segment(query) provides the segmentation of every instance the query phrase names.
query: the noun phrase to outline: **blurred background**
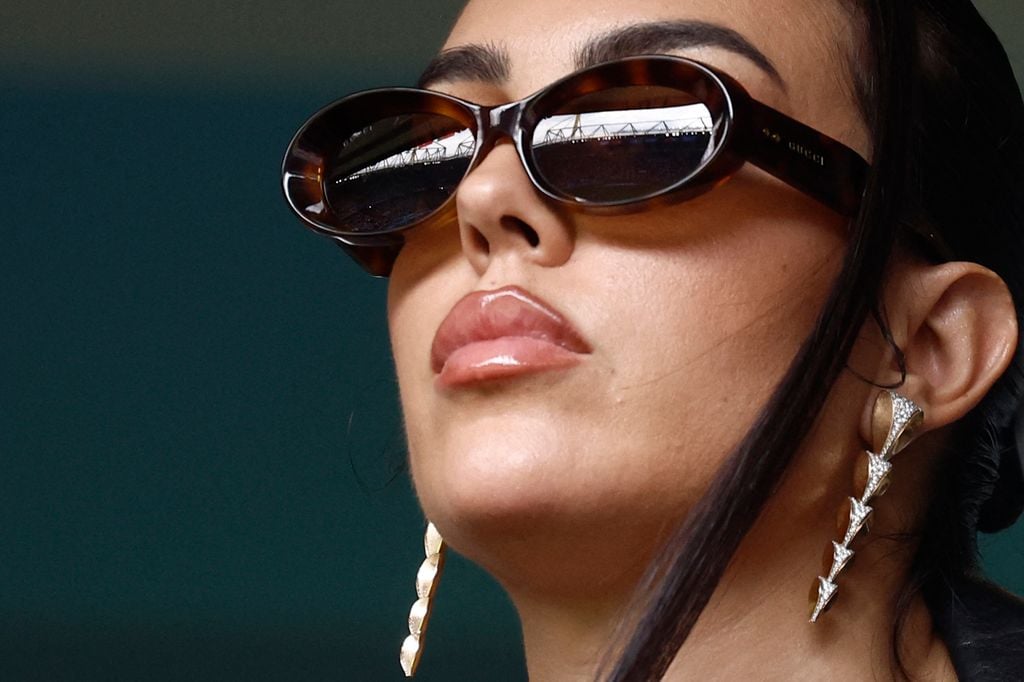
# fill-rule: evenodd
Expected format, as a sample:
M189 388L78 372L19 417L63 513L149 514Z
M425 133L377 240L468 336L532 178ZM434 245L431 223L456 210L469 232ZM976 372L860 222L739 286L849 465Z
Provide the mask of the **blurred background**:
M442 40L461 3L451 0L402 0L275 3L265 0L222 3L182 0L85 2L6 0L0 7L0 568L0 680L399 680L398 654L419 561L423 520L406 477L394 378L385 335L384 282L365 277L334 246L299 227L279 195L279 161L291 135L309 113L348 90L383 84L410 84ZM500 590L471 565L453 556L444 577L421 672L421 680L525 680L516 616ZM1024 592L1024 528L1019 526L983 542L991 575L1015 592ZM1024 10L1017 0L980 0L978 4L1003 37L1019 74L1024 74Z

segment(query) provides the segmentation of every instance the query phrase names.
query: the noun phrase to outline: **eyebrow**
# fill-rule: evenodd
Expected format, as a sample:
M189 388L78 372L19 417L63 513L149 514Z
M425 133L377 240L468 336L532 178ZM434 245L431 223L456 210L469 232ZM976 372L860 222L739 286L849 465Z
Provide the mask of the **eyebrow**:
M613 30L590 41L576 52L575 65L578 70L604 62L631 56L647 54L659 54L671 51L699 47L718 47L747 58L762 70L784 89L786 84L770 59L741 34L732 29L708 22L679 20L636 24Z
M708 22L689 20L678 20L635 24L615 29L590 40L574 52L575 69L583 69L603 62L636 55L655 54L698 47L718 47L745 57L762 70L785 91L786 83L770 59L741 34L732 29ZM445 81L479 81L499 84L507 81L511 73L511 61L507 51L497 44L473 44L445 50L431 60L416 84L422 88L434 83Z
M418 87L425 88L431 83L460 80L502 83L509 79L511 71L511 60L506 50L496 44L471 44L444 50L431 60L416 83Z

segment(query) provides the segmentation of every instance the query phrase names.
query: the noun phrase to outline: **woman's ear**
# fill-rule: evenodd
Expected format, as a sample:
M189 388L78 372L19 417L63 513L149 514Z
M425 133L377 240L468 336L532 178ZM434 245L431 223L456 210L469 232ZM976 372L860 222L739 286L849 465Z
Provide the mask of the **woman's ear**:
M1008 288L1000 277L985 267L969 262L952 262L939 265L907 263L897 266L886 288L886 314L895 342L904 352L907 373L902 392L919 404L925 412L925 428L929 430L944 426L961 418L976 406L1012 361L1018 334L1016 311ZM880 378L880 384L891 380L892 368L886 368L888 376Z

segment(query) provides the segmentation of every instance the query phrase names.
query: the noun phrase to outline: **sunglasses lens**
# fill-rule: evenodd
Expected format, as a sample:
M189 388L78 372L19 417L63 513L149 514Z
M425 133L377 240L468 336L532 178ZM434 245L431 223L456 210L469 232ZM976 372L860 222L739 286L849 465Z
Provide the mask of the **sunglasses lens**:
M610 204L637 200L663 191L685 180L704 167L717 147L718 120L709 107L692 94L672 87L637 85L610 88L582 95L561 105L553 112L539 119L533 134L533 164L543 183L566 197L593 204Z
M401 229L423 219L439 208L450 197L469 166L475 147L475 134L465 123L438 113L415 113L386 117L344 135L337 152L325 166L323 182L324 198L333 213L340 228L349 234L379 234Z

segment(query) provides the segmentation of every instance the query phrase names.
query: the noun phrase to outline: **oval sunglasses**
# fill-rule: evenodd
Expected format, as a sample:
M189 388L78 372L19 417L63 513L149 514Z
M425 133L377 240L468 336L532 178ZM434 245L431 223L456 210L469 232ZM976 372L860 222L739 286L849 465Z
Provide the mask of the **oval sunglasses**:
M287 148L282 169L283 192L290 207L306 226L335 240L371 275L388 276L403 243L405 229L452 217L457 186L503 135L511 139L531 183L542 195L572 210L603 214L626 213L696 197L723 182L749 162L842 215L850 217L858 212L869 164L852 149L752 98L732 77L700 62L676 56L638 56L607 62L574 73L521 100L489 108L438 92L409 88L386 88L357 92L324 107L303 124Z

